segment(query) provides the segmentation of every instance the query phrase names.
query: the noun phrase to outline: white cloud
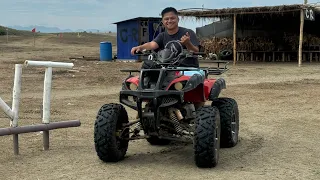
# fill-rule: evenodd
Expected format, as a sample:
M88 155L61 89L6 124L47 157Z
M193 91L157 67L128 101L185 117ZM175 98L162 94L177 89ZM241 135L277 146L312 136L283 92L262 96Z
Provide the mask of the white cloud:
M130 1L124 0L72 0L68 1L64 0L53 0L49 1L39 0L0 0L0 16L6 18L2 18L1 25L34 25L45 24L49 26L54 26L62 28L79 29L95 28L106 29L110 28L115 29L115 26L110 23L140 16L151 16L158 17L162 9L168 6L174 7L178 9L191 8L196 7L201 8L203 3L205 8L245 7L252 6L260 6L271 5L288 4L303 3L303 0L228 0L230 1L222 0L196 0L178 0L174 1L170 0L155 0L151 1L147 0ZM182 21L181 26L187 26L193 29L196 27L201 25L201 22L187 21ZM309 0L309 3L314 3L318 0Z

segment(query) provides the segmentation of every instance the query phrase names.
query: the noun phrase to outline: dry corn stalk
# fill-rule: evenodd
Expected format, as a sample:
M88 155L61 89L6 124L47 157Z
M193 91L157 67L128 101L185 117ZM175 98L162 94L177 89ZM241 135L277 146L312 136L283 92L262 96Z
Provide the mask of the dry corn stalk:
M282 44L280 43L276 48L276 45L271 39L263 37L248 37L240 39L237 40L237 50L240 51L265 51L286 50L290 50L294 51L298 50L299 42L299 35L295 34L289 34L285 33L283 39ZM222 38L212 37L214 38L209 38L201 40L201 44L204 48L206 54L212 53L219 54L220 51L225 50L232 50L233 48L233 42L232 38ZM305 47L309 45L319 45L320 47L320 38L305 33L303 41L303 46Z
M266 38L260 37L246 37L248 38L244 38L237 43L237 48L238 50L255 51L270 51L274 50L275 46L274 43L270 40Z
M248 37L250 38L244 38L240 40L238 40L237 45L237 50L256 51L270 51L274 50L275 46L273 42L269 40L267 40L263 38L257 37L259 38ZM216 53L216 54L223 50L232 50L233 48L233 42L232 38L217 38L216 37L209 39L205 39L201 41L201 44L204 48L206 53Z
M293 34L285 33L284 36L284 41L286 45L288 45L291 49L295 51L298 50L299 44L299 34ZM303 46L306 47L310 45L320 45L320 38L316 36L310 35L312 34L306 34L305 32L303 39Z
M204 48L206 54L213 53L217 54L218 53L222 50L228 49L232 49L233 48L233 44L232 39L228 38L220 38L214 37L210 39L205 39L201 41L201 44Z

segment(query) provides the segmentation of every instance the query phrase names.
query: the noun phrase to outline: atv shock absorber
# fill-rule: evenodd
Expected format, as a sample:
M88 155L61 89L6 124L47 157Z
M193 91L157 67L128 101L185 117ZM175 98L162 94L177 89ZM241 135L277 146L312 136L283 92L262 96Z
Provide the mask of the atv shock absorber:
M133 133L132 137L136 137L140 135L139 134L141 130L141 125L140 120L139 123L138 121L133 129ZM139 116L137 113L136 119L140 118L139 117Z
M183 129L180 125L179 127L179 123L177 115L175 113L175 109L173 108L169 108L168 112L169 112L170 119L175 122L174 125L174 127L178 134L179 132L179 134L182 133Z
M138 122L135 127L134 130L133 134L135 134L132 136L139 136L139 134L141 130L141 124L142 123Z

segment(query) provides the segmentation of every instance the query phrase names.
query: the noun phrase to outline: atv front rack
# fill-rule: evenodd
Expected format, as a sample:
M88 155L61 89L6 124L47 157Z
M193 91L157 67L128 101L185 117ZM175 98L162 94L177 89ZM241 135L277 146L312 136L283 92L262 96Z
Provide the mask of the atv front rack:
M206 75L206 76L211 75L220 75L229 70L227 67L227 66L229 63L228 61L218 60L214 60L216 61L212 61L212 63L217 63L217 67L206 67L192 68L184 67L186 68L181 67L177 68L166 68L166 71L194 71L201 70L205 71ZM121 72L129 72L130 74L130 76L133 72L137 72L140 73L140 70L136 69L122 69ZM221 67L220 63L224 63L224 65L225 66Z
M230 63L227 61L220 60L216 60L209 63L217 63L217 67L201 67L199 68L205 71L206 71L206 76L209 75L220 75L229 70L227 67L227 65ZM221 65L222 62L224 64L223 67L221 67L220 63Z
M139 72L140 74L140 70L134 69L135 70L129 69L121 69L120 72L129 72L130 75L132 75L132 72Z

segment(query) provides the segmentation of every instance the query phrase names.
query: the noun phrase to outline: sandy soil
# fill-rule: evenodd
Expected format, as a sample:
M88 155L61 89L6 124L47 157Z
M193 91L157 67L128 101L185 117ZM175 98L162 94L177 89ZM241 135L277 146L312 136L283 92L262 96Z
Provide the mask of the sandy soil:
M38 37L34 48L32 38L22 39L17 38L8 44L0 36L0 96L11 106L14 69L14 63L22 63L27 59L64 61L74 63L76 72L63 69L54 69L53 75L51 117L53 121L79 119L82 123L81 127L55 130L50 132L50 151L42 151L42 135L38 133L21 134L19 138L20 146L20 156L13 155L12 136L6 136L0 137L0 179L25 179L29 180L46 179L156 179L290 179L320 179L320 130L319 101L320 78L319 63L305 64L298 69L297 63L276 64L268 63L243 63L231 68L228 72L221 76L227 80L227 88L221 95L234 98L238 101L240 112L240 142L236 147L229 149L221 149L219 165L213 169L200 169L194 166L192 144L173 144L166 146L151 146L144 140L130 141L127 157L124 161L116 163L104 163L99 160L95 153L93 141L93 125L97 111L105 103L118 102L118 93L122 80L127 74L119 72L119 68L138 68L140 63L125 63L89 61L78 60L73 62L68 58L72 56L99 56L99 44L105 37L92 42L88 39L84 42L72 43L78 40L70 38L61 43L55 36ZM22 89L19 126L41 123L41 115L44 69L27 67L23 69ZM0 111L0 128L9 127L9 122L4 113ZM130 117L134 117L136 113L127 107ZM206 67L211 64L201 64Z

